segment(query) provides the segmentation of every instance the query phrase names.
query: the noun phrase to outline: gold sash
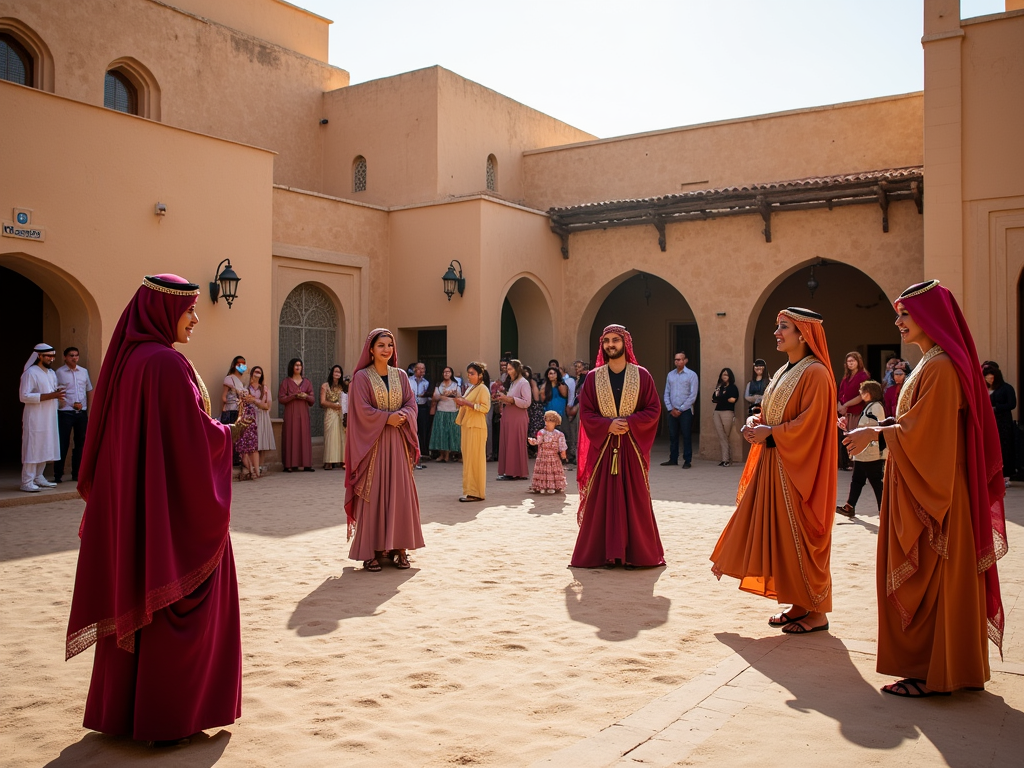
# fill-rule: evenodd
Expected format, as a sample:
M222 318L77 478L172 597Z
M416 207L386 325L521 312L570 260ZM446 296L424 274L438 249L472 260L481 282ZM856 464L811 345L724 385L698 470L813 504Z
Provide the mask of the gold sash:
M198 388L203 401L204 410L208 416L212 416L211 409L211 403L208 391L198 371L190 360L186 358L192 369L195 379Z
M611 388L609 370L607 365L599 367L595 373L595 383L599 409L603 418L618 418L632 415L637 405L640 387L639 367L628 362L625 369L624 385L619 408L616 409L614 394Z

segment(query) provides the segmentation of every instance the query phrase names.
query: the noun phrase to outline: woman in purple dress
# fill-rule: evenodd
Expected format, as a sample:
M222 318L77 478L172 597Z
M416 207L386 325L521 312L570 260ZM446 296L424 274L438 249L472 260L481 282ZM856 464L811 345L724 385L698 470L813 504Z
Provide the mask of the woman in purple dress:
M496 397L504 405L502 413L502 425L500 433L498 480L525 480L529 474L527 454L527 431L529 420L528 411L533 399L530 385L523 374L523 364L518 360L510 360L507 366L507 373L509 377L506 394Z

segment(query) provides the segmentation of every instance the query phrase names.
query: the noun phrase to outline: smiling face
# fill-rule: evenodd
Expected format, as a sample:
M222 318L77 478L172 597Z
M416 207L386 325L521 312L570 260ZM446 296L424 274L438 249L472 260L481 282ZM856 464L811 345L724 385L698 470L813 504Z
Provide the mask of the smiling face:
M332 386L340 386L342 381L343 376L343 372L340 366L334 366L331 370L331 375L330 377Z
M250 385L255 386L262 384L263 377L263 373L262 369L257 366L250 370Z
M181 316L177 324L176 333L176 343L187 344L190 340L194 327L199 321L196 311L196 305L192 304Z
M607 361L608 360L616 359L624 355L624 341L622 336L618 333L610 332L603 337L602 342L602 350Z
M546 373L547 378L550 383L556 386L560 381L560 377L558 371L553 368L549 368Z
M777 350L788 354L800 351L805 345L800 339L800 334L794 322L789 318L785 316L781 316L774 334L777 344Z
M387 365L391 358L394 352L394 340L390 335L381 334L374 342L371 349L371 353L374 363L383 365Z
M895 324L900 333L903 343L908 344L915 344L922 348L923 351L928 351L934 343L914 320L901 301L897 305L897 316Z

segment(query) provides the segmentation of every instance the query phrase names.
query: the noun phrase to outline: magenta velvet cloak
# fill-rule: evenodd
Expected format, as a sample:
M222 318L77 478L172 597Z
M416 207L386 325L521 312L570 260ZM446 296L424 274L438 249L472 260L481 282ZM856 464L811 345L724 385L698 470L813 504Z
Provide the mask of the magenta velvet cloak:
M661 400L653 379L645 368L639 366L640 388L634 412L627 417L630 432L621 436L609 435L608 429L612 419L602 416L598 403L595 377L599 368L588 373L580 394L580 446L586 449L579 457L580 506L578 516L580 528L571 563L573 567L599 567L616 560L636 566L664 565L664 553L654 514L648 482L650 455L661 414ZM613 471L613 449L617 447L617 460Z
M231 722L240 715L241 687L240 625L237 586L228 531L231 497L231 442L229 429L209 416L209 397L191 363L173 348L178 317L197 299L183 290L157 291L146 281L125 310L115 330L98 379L78 486L87 504L80 529L81 544L66 642L67 659L98 643L85 719L85 727L140 739L172 739ZM157 276L166 284L189 285L175 275Z

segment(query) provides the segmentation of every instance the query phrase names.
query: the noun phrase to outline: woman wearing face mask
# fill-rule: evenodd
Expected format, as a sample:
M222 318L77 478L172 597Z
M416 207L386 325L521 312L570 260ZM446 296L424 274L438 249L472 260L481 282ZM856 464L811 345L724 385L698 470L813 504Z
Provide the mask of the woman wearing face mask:
M230 425L237 421L241 403L248 402L245 398L248 394L241 377L247 370L244 356L236 356L233 360L228 372L223 381L223 387L221 401L221 423Z

